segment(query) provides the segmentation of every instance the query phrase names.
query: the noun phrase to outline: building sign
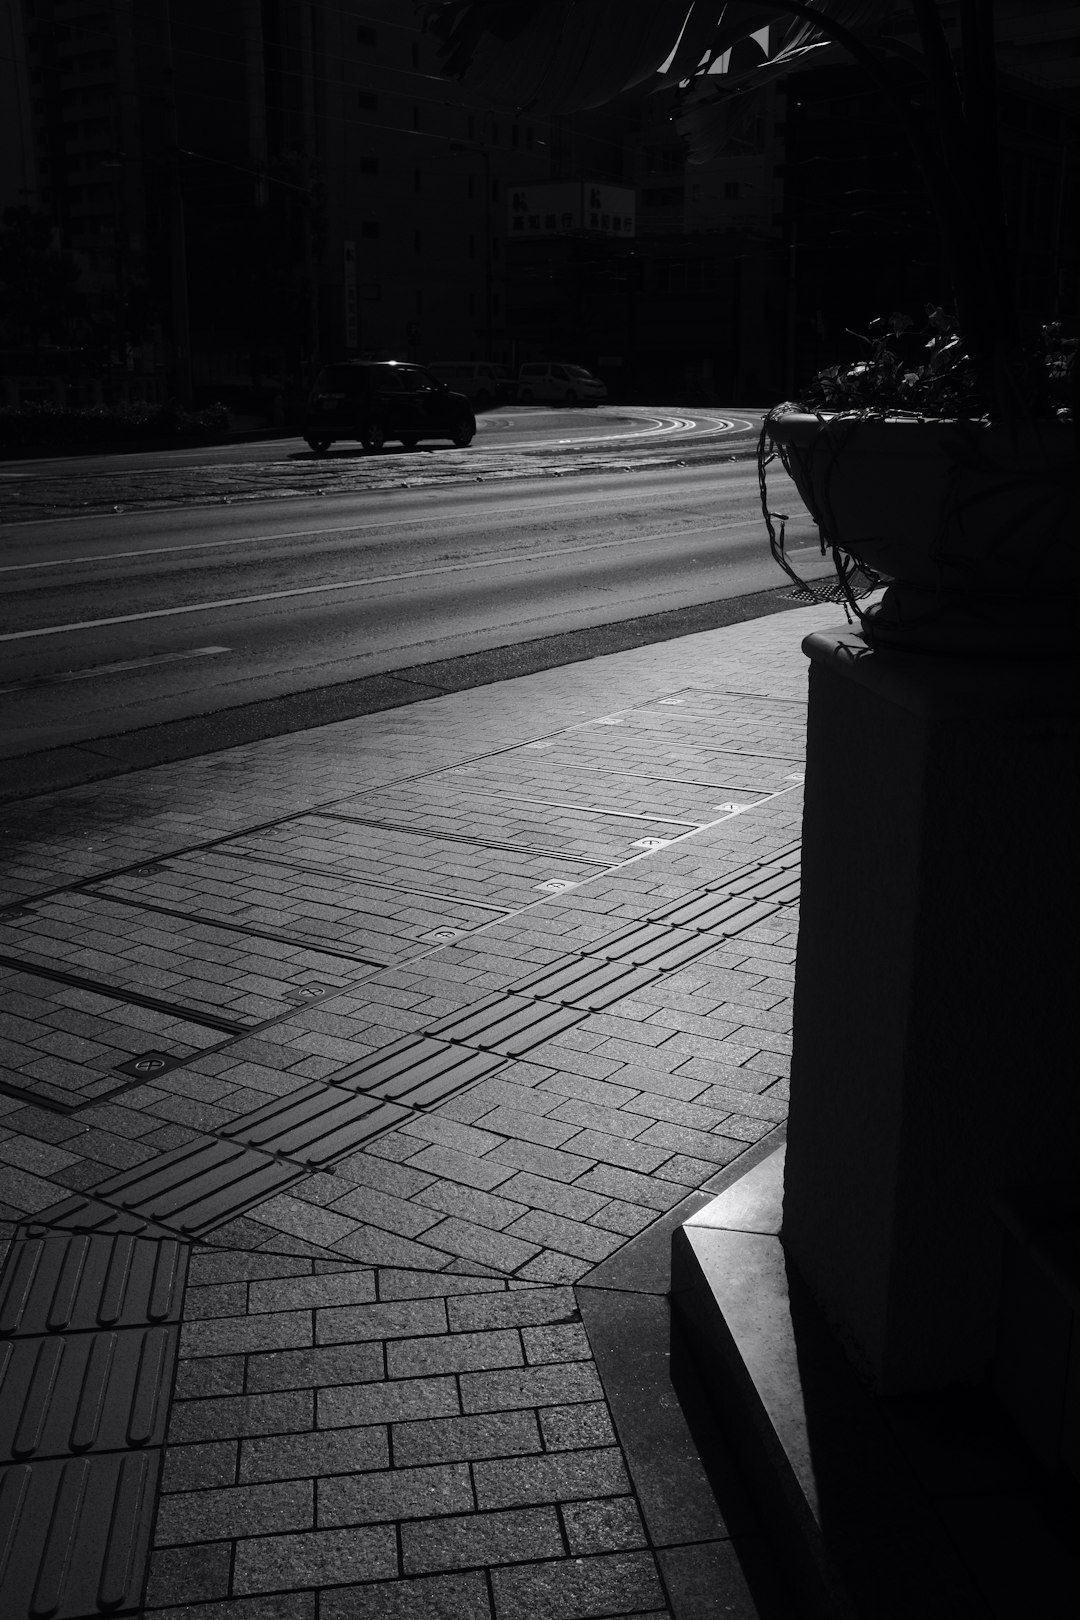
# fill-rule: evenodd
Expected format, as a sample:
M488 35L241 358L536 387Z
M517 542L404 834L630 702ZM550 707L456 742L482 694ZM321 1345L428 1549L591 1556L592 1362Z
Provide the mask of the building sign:
M345 346L347 350L355 350L358 346L359 334L356 241L346 240L343 245L344 249L343 265Z
M636 194L633 189L589 182L575 181L511 186L508 195L510 236L546 236L584 233L628 237L635 236Z

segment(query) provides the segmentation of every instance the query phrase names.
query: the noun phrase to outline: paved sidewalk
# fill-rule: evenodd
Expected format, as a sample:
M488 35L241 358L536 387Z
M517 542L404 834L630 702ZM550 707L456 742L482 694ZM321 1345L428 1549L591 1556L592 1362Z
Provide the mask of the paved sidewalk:
M8 855L0 899L0 1213L14 1248L0 1295L0 1335L9 1339L5 1468L21 1539L5 1588L14 1617L51 1566L63 1616L136 1610L146 1570L145 1612L234 1620L444 1617L756 1616L743 1570L768 1564L759 1529L734 1493L720 1513L682 1420L667 1372L666 1256L671 1229L774 1140L786 1113L806 677L801 637L838 619L829 606L744 623L37 799L0 812ZM48 1524L70 1523L71 1561L57 1572Z

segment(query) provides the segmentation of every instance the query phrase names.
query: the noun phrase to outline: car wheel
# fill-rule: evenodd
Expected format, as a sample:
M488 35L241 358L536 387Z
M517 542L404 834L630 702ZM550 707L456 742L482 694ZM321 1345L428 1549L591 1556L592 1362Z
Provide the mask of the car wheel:
M475 423L467 419L462 419L455 426L451 435L453 444L457 447L462 448L467 447L471 442L475 433Z
M418 436L412 435L402 436L401 443L406 450L411 450L415 449L420 441Z
M359 439L365 450L372 452L378 452L384 447L386 440L386 433L381 421L372 421L365 425L358 434Z
M322 454L326 452L333 441L327 438L322 438L308 437L306 440L311 450L317 454Z

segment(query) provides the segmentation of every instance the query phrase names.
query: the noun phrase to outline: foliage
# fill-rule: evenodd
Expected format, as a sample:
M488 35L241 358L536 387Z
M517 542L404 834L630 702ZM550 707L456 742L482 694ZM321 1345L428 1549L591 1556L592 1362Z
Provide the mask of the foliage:
M221 437L228 429L228 410L220 403L198 411L187 411L173 400L161 405L140 404L83 410L64 408L50 403L28 404L12 409L0 409L0 448L7 450L67 447L93 449L108 447L149 445L190 438L199 440Z
M899 311L871 323L868 335L852 333L864 350L861 359L824 368L800 394L800 409L907 413L934 418L982 418L991 414L991 402L986 396L970 354L964 346L953 317L939 306L927 305L925 327L917 328L911 316ZM1044 326L1038 343L1021 348L1018 358L1026 379L1025 389L1039 415L1071 420L1073 383L1076 366L1076 340L1063 339L1059 322Z

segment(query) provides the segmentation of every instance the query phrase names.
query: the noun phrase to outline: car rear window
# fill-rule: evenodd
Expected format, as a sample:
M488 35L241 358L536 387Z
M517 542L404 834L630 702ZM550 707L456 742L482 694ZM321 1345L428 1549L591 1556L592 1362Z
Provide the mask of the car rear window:
M366 368L343 366L331 366L323 369L319 374L315 385L317 392L327 394L333 393L354 395L370 391L373 374Z

